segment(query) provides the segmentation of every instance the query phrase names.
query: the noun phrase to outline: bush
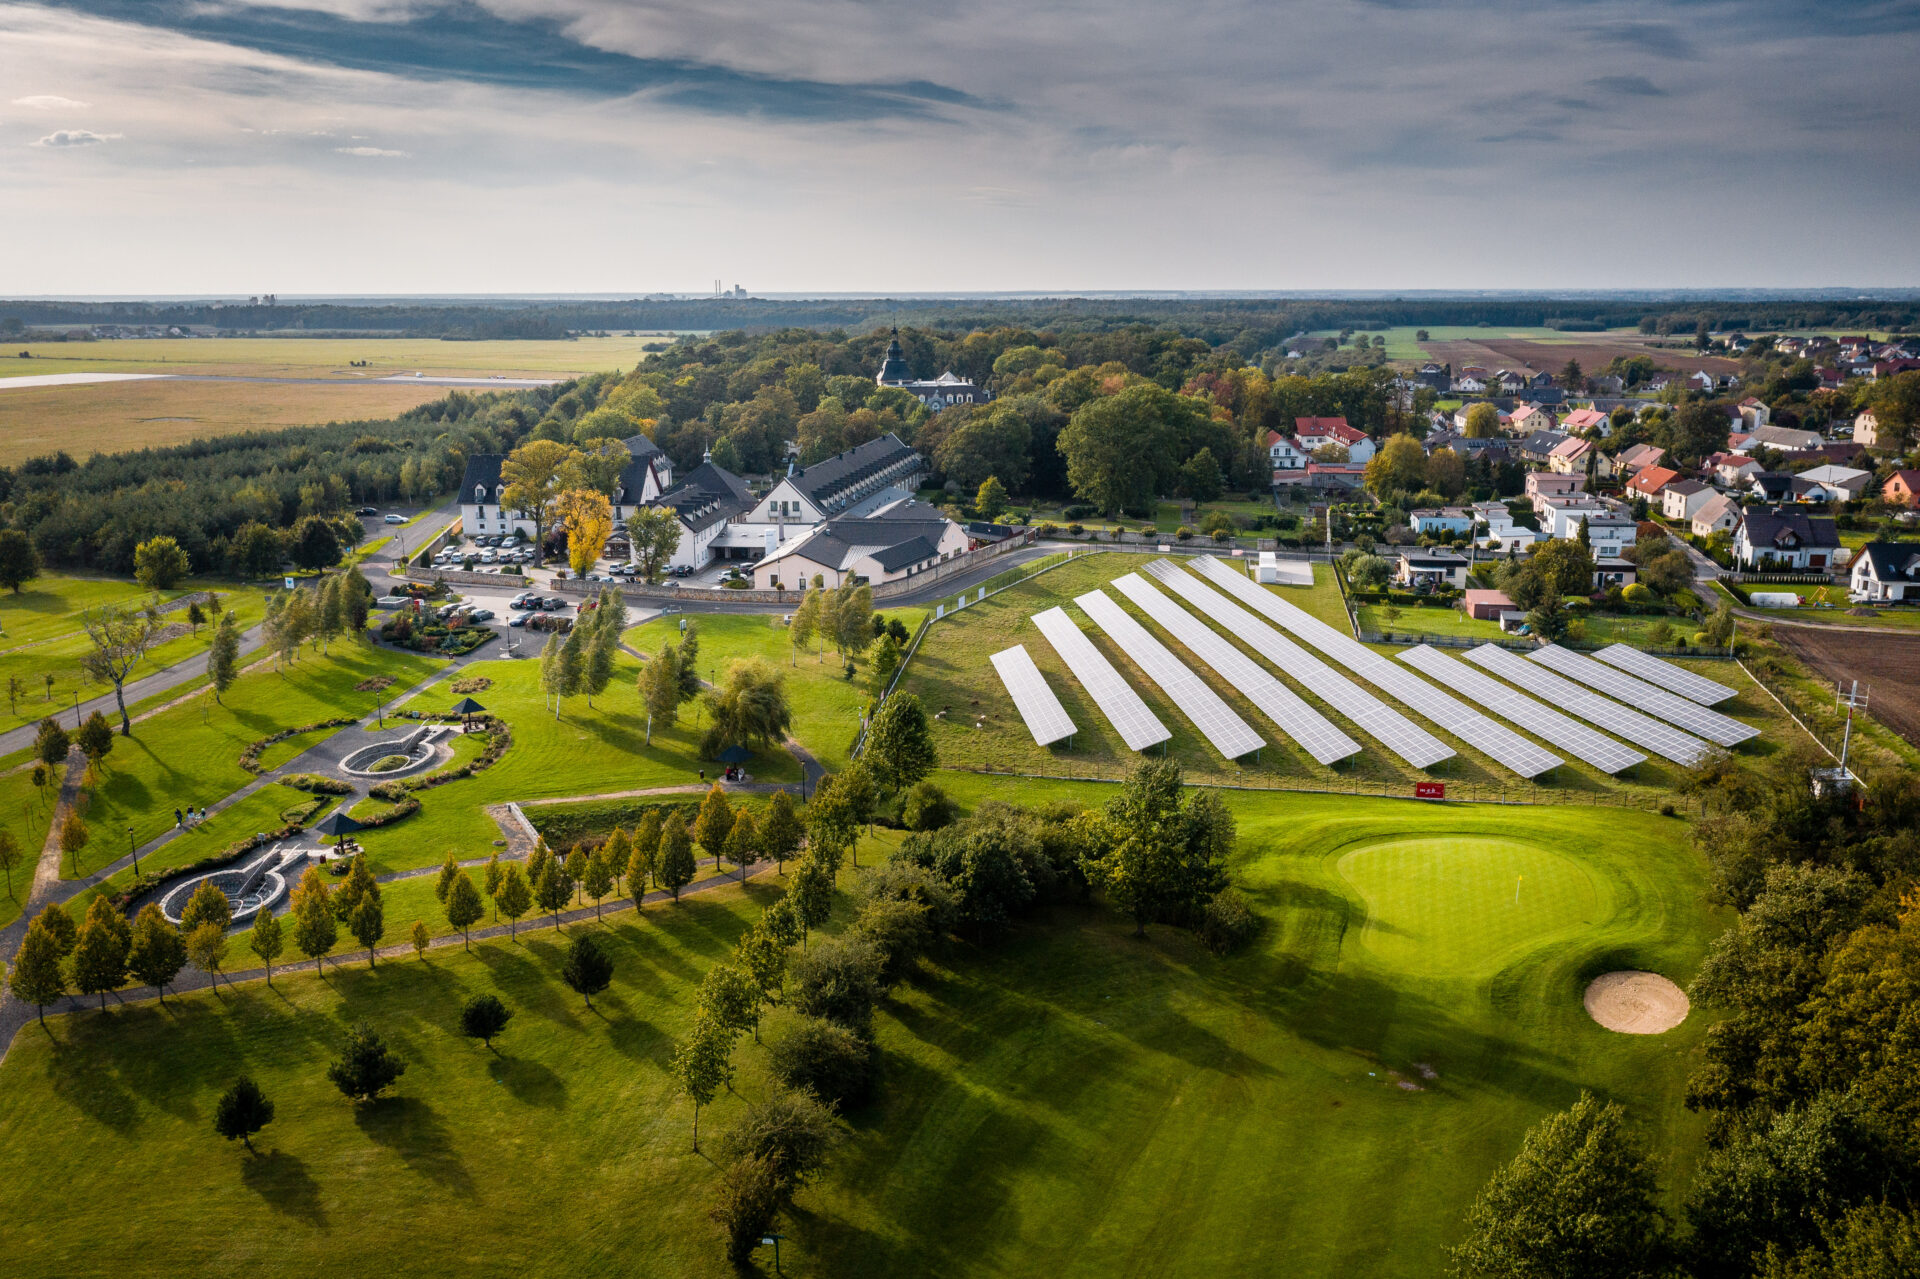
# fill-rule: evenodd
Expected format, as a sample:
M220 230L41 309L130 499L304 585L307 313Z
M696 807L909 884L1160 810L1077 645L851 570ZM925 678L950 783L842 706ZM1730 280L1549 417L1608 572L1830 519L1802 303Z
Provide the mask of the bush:
M922 903L895 898L875 898L865 903L847 936L872 947L880 961L878 980L883 988L897 983L913 965L930 941L930 908Z
M954 806L944 791L930 781L921 781L907 791L902 804L902 823L911 831L921 832L939 829L953 821Z
M1085 531L1084 526L1076 521L1068 525L1068 533L1077 537L1082 535Z
M1199 933L1202 942L1216 955L1227 955L1244 948L1260 932L1261 920L1246 905L1238 893L1230 888L1216 894L1203 909Z
M772 1225L782 1199L779 1179L769 1160L752 1157L735 1160L723 1174L709 1218L720 1226L727 1239L726 1251L728 1259L737 1267L745 1268L753 1252Z
M845 1028L821 1018L808 1016L799 1018L790 1031L771 1043L768 1054L769 1066L774 1076L788 1088L805 1090L843 1111L866 1102L874 1082L873 1053L866 1042Z
M341 780L314 774L294 774L279 779L280 783L294 789L314 794L325 795L344 795L352 792L354 788L351 784Z
M1098 513L1097 508L1088 504L1073 504L1065 507L1062 512L1062 516L1070 521L1080 520L1092 517Z
M819 940L793 960L790 967L792 988L788 1003L800 1014L827 1019L865 1038L870 1037L873 1008L879 997L883 957L871 943L857 938Z
M835 1124L832 1110L808 1091L782 1089L762 1103L751 1106L742 1120L719 1141L719 1157L730 1162L749 1158L767 1160L777 1178L783 1200L818 1172L841 1135Z
M1621 597L1630 604L1639 605L1651 603L1655 600L1654 592L1646 585L1637 582L1625 587L1621 593Z
M1190 527L1185 525L1180 525L1176 530L1175 535L1177 540L1184 542L1191 540L1195 535L1195 530Z

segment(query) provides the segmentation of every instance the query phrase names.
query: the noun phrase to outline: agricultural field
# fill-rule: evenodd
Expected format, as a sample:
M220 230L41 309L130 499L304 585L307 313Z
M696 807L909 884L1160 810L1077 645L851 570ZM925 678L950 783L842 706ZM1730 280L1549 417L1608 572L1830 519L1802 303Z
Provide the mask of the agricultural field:
M1920 687L1916 687L1915 672L1920 670L1920 634L1885 635L1869 637L1836 629L1780 625L1772 629L1772 639L1825 681L1820 703L1831 714L1831 687L1857 680L1870 697L1869 707L1872 717L1915 746L1920 747Z
M1269 744L1255 757L1224 761L1122 651L1082 617L1072 598L1143 566L1146 556L1089 553L933 625L900 687L917 695L935 719L933 731L943 764L953 768L1028 776L1120 778L1135 757L1030 620L1031 614L1062 604L1173 734L1165 749L1196 780L1251 787L1396 792L1422 780L1443 781L1452 793L1481 798L1547 798L1570 803L1661 803L1679 781L1679 768L1654 756L1614 779L1574 759L1528 784L1472 747L1435 728L1435 734L1458 753L1427 770L1414 769L1295 681L1290 686L1362 746L1361 754L1329 768L1308 757L1203 662L1189 664ZM991 654L1016 644L1025 646L1079 731L1071 744L1037 747L989 662ZM1765 756L1804 736L1768 696L1726 662L1698 662L1693 668L1740 689L1739 697L1716 708L1763 729L1762 735L1739 748L1741 755ZM1279 594L1330 625L1346 630L1345 614L1337 591L1322 568L1314 589L1279 588ZM1164 640L1165 636L1115 590L1106 594ZM1214 630L1241 641L1208 620Z
M1183 934L1156 927L1144 941L1102 904L1054 906L987 946L956 945L927 959L882 1007L876 1025L883 1080L878 1101L847 1116L847 1138L822 1179L800 1194L781 1256L787 1275L1220 1273L1416 1276L1435 1274L1470 1198L1533 1122L1589 1089L1626 1104L1660 1156L1665 1185L1681 1182L1702 1147L1703 1121L1681 1105L1682 1081L1706 1028L1700 1016L1661 1036L1613 1035L1586 1018L1579 995L1591 976L1619 967L1650 968L1685 983L1723 919L1701 907L1706 873L1682 821L1645 814L1234 793L1226 796L1241 829L1231 874L1266 927L1249 951L1221 960ZM275 979L28 1025L0 1067L0 1165L13 1275L67 1274L74 1254L125 1274L391 1269L394 1256L459 1257L461 1274L731 1273L704 1213L718 1170L690 1145L691 1111L666 1072L674 1040L689 1028L699 979L781 889L771 876L690 899L476 946ZM323 1076L349 1022L371 1022L409 1066L389 1100L351 1107ZM259 1082L278 1109L253 1154L211 1133L213 1100L242 1071ZM557 978L566 935L591 928L608 944L616 982L589 1010ZM700 1118L707 1142L770 1090L763 1049L744 1037L733 1053L738 1078ZM518 1014L492 1052L456 1033L460 1002L494 992ZM1112 787L1032 782L1019 798L1100 804ZM997 781L942 775L966 805L1001 793ZM419 888L389 886L387 918L403 931ZM786 1013L774 1013L763 1037L784 1034Z
M113 340L8 344L5 354L11 357L24 350L30 358L0 358L0 378L79 372L145 373L242 377L323 378L354 382L418 373L427 376L561 377L632 367L645 357L644 346L671 339L671 335L643 334L638 336L557 340L456 341L427 338L369 338L257 337Z

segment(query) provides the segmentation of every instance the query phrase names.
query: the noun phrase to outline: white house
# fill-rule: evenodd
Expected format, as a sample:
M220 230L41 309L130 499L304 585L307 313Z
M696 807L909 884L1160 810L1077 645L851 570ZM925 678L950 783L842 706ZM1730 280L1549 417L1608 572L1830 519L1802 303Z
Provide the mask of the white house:
M1767 425L1755 428L1736 451L1748 451L1761 446L1788 453L1803 452L1819 447L1823 442L1823 437L1816 431Z
M755 559L768 553L774 548L767 529L731 524L754 504L752 494L742 479L712 463L709 456L678 485L646 504L675 511L681 527L681 538L667 566L698 571L715 559Z
M1833 520L1775 508L1756 508L1745 511L1734 537L1734 553L1739 563L1750 569L1770 565L1776 569L1824 571L1832 565L1842 549Z
M1707 537L1717 532L1730 531L1737 527L1741 519L1742 509L1737 501L1728 495L1716 494L1701 504L1692 514L1688 529L1694 536Z
M1793 478L1796 495L1807 501L1835 501L1854 500L1863 495L1872 478L1872 473L1866 470L1830 464L1825 464L1800 473Z
M878 495L891 499L907 495L908 486L925 470L924 458L891 433L801 469L790 469L742 519L742 523L814 525L826 519L854 513L857 506ZM886 490L899 490L889 496Z
M499 454L477 454L469 458L461 483L460 501L463 530L470 536L516 532L531 540L540 535L530 513L505 508L501 502L506 486L500 473L507 456ZM662 450L643 434L622 441L631 459L618 478L610 498L615 520L624 519L633 509L652 501L673 484L673 465Z
M1878 447L1878 422L1874 413L1869 410L1861 412L1855 419L1852 430L1852 439L1854 443L1870 448Z
M909 500L897 502L864 516L835 518L791 537L753 566L753 586L762 589L799 589L811 584L817 576L827 588L847 583L874 584L916 576L969 549L971 542L965 530L932 507Z
M1479 541L1497 543L1496 549L1502 552L1529 549L1541 535L1538 531L1515 523L1512 514L1504 503L1490 501L1476 504L1472 509L1478 522L1485 525L1486 533Z
M1299 472L1302 477L1310 459L1310 452L1302 449L1291 440L1277 431L1268 431L1267 443L1271 469L1275 472ZM1274 484L1289 482L1288 478L1275 474Z
M1616 513L1588 515L1585 521L1592 552L1596 560L1622 558L1626 550L1634 545L1637 539L1637 522L1628 516Z
M1456 507L1424 508L1412 510L1409 514L1409 524L1415 534L1447 535L1470 533L1475 522L1474 514L1466 508Z
M1696 511L1717 494L1714 490L1700 480L1684 479L1668 483L1660 492L1661 512L1667 519L1677 521L1690 521Z
M1920 546L1910 543L1870 542L1863 545L1852 561L1849 584L1850 599L1856 602L1888 602L1920 599Z
M988 397L984 391L968 380L958 377L949 370L932 380L916 379L911 373L894 328L882 365L875 378L876 385L905 391L936 411L954 406L985 401Z
M1755 397L1749 397L1740 402L1738 411L1747 429L1751 430L1770 424L1771 410L1764 402Z
M1395 572L1395 582L1415 591L1429 591L1438 587L1464 589L1470 564L1465 556L1445 548L1402 550L1398 555Z
M1375 444L1366 433L1351 426L1344 417L1302 417L1295 420L1296 431L1295 446L1309 455L1328 444L1338 444L1347 449L1349 463L1363 464L1374 456Z

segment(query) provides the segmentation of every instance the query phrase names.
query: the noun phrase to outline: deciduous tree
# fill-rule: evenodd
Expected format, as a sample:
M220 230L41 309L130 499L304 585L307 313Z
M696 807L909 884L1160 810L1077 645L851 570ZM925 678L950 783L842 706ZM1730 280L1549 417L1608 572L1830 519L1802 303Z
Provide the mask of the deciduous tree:
M528 884L524 870L519 862L509 862L506 866L500 887L494 898L499 913L506 915L510 922L510 937L517 937L517 920L528 912L533 903L533 894Z
M877 782L891 791L912 785L937 767L937 757L924 711L917 697L911 693L898 692L888 698L870 723L862 756Z
M484 916L485 908L479 892L468 875L463 872L456 875L449 886L445 902L446 916L450 926L462 930L463 943L470 951L470 927Z
M144 659L163 626L154 611L105 604L83 611L79 620L92 648L80 660L89 679L112 684L122 722L121 734L130 737L131 723L124 699L124 683Z
M66 993L66 980L62 967L64 951L60 942L42 918L37 917L30 925L8 971L9 987L14 996L37 1007L43 1026L45 1007L57 1002Z
M137 545L134 552L135 579L148 590L159 591L169 590L187 575L190 567L187 554L172 536L158 535Z
M614 969L613 959L606 953L598 936L590 931L584 931L572 938L561 972L562 978L571 989L582 995L587 1007L591 1008L591 996L605 990L610 985Z
M242 1074L218 1100L214 1118L214 1130L227 1140L241 1139L250 1154L255 1153L250 1136L260 1131L274 1119L275 1106L249 1077Z
M266 909L262 909L256 917L249 944L254 954L262 960L266 968L267 981L270 987L272 983L272 963L282 953L284 946L283 927L279 918Z

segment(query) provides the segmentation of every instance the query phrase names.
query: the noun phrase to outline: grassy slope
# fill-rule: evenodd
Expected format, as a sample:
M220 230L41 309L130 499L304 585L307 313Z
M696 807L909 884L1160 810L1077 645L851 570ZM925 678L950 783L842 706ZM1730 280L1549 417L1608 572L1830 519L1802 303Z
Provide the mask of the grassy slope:
M852 1138L826 1181L803 1195L784 1255L788 1274L819 1274L1432 1274L1469 1198L1530 1123L1590 1087L1627 1103L1663 1152L1668 1185L1689 1167L1700 1134L1677 1098L1701 1020L1663 1037L1611 1036L1584 1018L1577 995L1591 972L1633 963L1687 980L1716 921L1697 913L1703 874L1679 823L1645 816L1233 795L1243 834L1235 876L1270 926L1248 954L1220 961L1163 929L1144 942L1099 908L1060 908L985 952L958 945L901 992L877 1023L886 1072L882 1103L852 1117ZM78 1252L119 1273L355 1272L375 1265L406 1274L727 1274L703 1210L716 1170L688 1149L689 1112L666 1077L672 1039L688 1025L694 984L776 889L762 884L607 919L618 979L592 1015L556 980L561 948L549 929L459 952L206 995L28 1028L0 1070L0 1158L13 1274L65 1273ZM1563 900L1534 924L1506 919L1497 957L1483 943L1505 906L1506 865L1474 864L1499 891L1434 904L1472 916L1436 931L1429 945L1381 954L1365 942L1363 894L1341 871L1355 847L1422 836L1459 841L1440 854L1470 857L1483 839L1507 840L1611 912L1577 925ZM410 1063L395 1100L357 1112L322 1077L347 1022L369 1018ZM240 1070L260 1081L279 1109L255 1160L209 1131L215 1097ZM519 1012L495 1057L454 1033L460 1001L490 989ZM760 1051L744 1041L736 1051L741 1097L765 1096ZM1034 784L1021 797L1104 800L1110 787ZM724 1094L702 1125L715 1134L741 1112ZM950 779L968 800L996 792L977 778ZM388 917L402 934L409 914L390 887Z

